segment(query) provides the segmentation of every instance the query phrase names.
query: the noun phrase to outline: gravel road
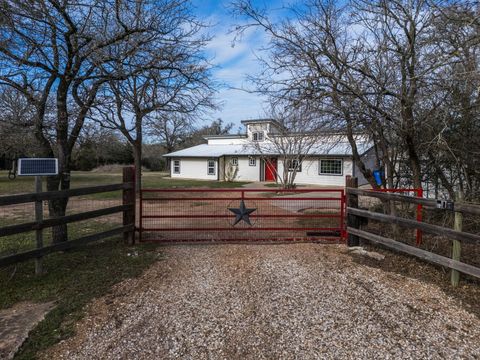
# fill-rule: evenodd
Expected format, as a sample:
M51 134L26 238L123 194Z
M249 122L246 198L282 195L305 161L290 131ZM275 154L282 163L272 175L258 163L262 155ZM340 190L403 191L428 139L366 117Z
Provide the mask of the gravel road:
M89 305L86 316L78 326L76 336L59 344L43 354L43 358L66 359L365 359L441 359L480 359L480 320L435 286L355 263L343 245L289 244L285 245L189 245L162 248L166 258L156 263L139 278L128 280L118 285L108 296L98 299Z

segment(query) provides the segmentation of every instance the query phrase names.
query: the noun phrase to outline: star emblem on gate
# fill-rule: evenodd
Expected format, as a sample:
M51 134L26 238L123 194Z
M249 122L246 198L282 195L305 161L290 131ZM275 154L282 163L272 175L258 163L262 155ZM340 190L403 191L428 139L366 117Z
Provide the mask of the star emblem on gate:
M251 226L252 226L251 222L250 221L250 214L257 210L256 208L252 208L250 209L245 206L244 200L241 200L239 208L228 208L228 210L235 214L235 221L232 226L234 226L243 220L245 222Z

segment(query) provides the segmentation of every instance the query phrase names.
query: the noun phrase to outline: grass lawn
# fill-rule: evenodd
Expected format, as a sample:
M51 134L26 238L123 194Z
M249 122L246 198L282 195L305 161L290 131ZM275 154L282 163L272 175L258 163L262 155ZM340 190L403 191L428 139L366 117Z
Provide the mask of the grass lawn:
M266 187L273 188L281 188L281 184L275 183L267 183L263 185Z
M7 236L0 238L0 257L32 250L36 248L36 240L34 231L21 233ZM69 240L74 240L84 236L91 235L100 232L109 230L121 226L121 224L117 222L103 222L93 219L69 223L68 225L68 232ZM43 242L44 246L51 245L52 232L52 228L47 228L43 230ZM0 227L18 224L25 221L6 219L0 219Z
M6 256L30 250L35 248L35 232L26 232L24 233L16 234L0 238L0 257ZM18 224L20 221L10 219L0 218L0 227L4 227ZM49 229L44 229L44 237L48 237L47 233Z
M147 188L182 188L197 187L220 188L231 188L240 187L248 182L228 182L188 179L173 179L169 177L163 172L144 172L142 178L142 187ZM73 171L71 177L71 187L75 188L120 183L122 182L122 173L107 173L85 172ZM8 171L0 171L0 196L13 194L34 192L34 177L18 177L14 180L8 180ZM97 194L87 197L95 199L111 199L118 198L120 191L107 193ZM46 186L44 183L44 191Z
M94 298L108 293L112 286L124 279L137 276L142 273L144 269L159 258L159 254L154 244L144 244L133 247L124 245L122 240L117 237L83 246L61 253L52 254L44 258L44 267L46 274L39 276L34 275L34 260L0 269L0 308L7 308L20 301L42 302L55 301L56 306L36 328L31 332L29 337L15 357L17 359L33 359L38 351L42 350L73 334L74 324L83 316L84 306Z
M121 182L122 178L122 174L84 172L72 172L72 188L85 187L87 186L102 185L117 183ZM0 171L0 195L34 192L34 177L25 177L19 176L14 180L8 180L8 171ZM46 185L44 180L44 190L46 190Z
M234 182L218 181L206 180L184 179L173 179L168 176L164 173L150 172L144 172L142 178L142 188L183 188L196 187L219 188L232 188L241 187L249 182Z

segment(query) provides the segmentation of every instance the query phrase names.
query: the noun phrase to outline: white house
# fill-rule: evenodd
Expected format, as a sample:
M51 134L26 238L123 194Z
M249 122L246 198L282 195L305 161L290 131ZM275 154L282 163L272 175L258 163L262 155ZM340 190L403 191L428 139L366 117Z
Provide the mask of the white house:
M280 150L283 140L289 145L288 137L279 135L279 124L269 119L258 119L241 121L246 127L246 134L205 136L207 143L191 147L163 155L171 160L171 178L248 181L279 181L283 173L285 164L283 160L288 150ZM314 142L303 148L305 152L300 164L295 160L286 160L287 165L292 172L296 166L295 184L311 184L333 186L344 186L346 175L362 177L353 164L351 148L345 134L331 134L316 136ZM367 141L362 141L360 137L357 142L359 153L367 159L367 164L373 167L371 144ZM292 138L300 135L287 135ZM292 159L297 158L292 152Z

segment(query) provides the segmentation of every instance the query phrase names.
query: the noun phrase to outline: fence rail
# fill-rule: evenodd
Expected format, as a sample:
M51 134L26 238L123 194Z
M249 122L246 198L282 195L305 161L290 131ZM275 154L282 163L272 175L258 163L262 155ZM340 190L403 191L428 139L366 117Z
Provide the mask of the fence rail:
M133 182L128 183L123 183L88 187L65 190L23 194L16 195L0 196L0 206L33 202L50 200L95 194L120 190L126 190L134 188Z
M0 266L6 266L31 259L44 256L54 252L61 251L78 246L86 244L113 236L122 234L134 231L134 224L130 225L124 226L87 236L72 240L55 244L32 250L0 258Z
M455 229L440 226L396 216L388 215L358 208L358 196L374 197L386 201L400 202L421 205L427 208L437 208L437 200L397 194L347 187L346 192L348 201L347 208L347 215L348 223L347 230L349 238L348 245L358 245L358 238L362 238L431 262L452 269L452 285L458 285L458 272L480 278L480 268L461 262L458 249L461 243L480 245L480 235L461 231L461 224L456 223ZM447 257L376 234L361 229L365 221L372 220L397 225L407 228L421 230L427 233L449 238L453 243L452 259ZM453 210L443 209L439 211L453 211L457 214L467 214L480 215L480 205L455 203Z
M348 193L354 195L358 195L378 198L382 200L386 200L393 201L410 203L420 205L422 205L427 208L437 208L437 199L429 199L423 198L404 195L381 192L370 190L359 189L353 188L348 188ZM459 203L455 203L454 211L469 214L476 215L480 215L480 205L473 204Z
M428 233L447 237L467 243L470 243L480 245L480 236L475 234L457 231L449 228L408 219L359 209L347 207L347 212L356 216L378 221L385 223L390 223L414 229L420 229Z
M351 228L347 228L348 232L366 239L373 242L378 243L398 251L406 253L436 264L450 268L472 276L480 278L480 268L475 267L431 252L412 246L378 235L367 232L359 229Z
M0 227L0 238L16 234L32 232L40 233L43 229L96 218L103 216L119 213L123 213L122 226L75 239L43 246L43 242L37 242L37 248L28 251L0 257L0 266L5 266L35 258L37 262L41 262L41 257L54 252L64 250L123 233L125 242L134 244L135 222L135 195L134 170L131 166L123 170L123 183L88 187L66 190L4 196L0 196L0 206L30 203L40 204L44 201L103 193L122 190L122 205L115 206L68 215L11 225ZM41 274L41 265L36 264L36 272Z
M8 226L0 228L0 237L12 235L20 233L28 232L70 223L80 221L96 218L102 216L109 215L130 210L134 204L125 204L127 205L122 205L106 208L70 215L26 223Z

